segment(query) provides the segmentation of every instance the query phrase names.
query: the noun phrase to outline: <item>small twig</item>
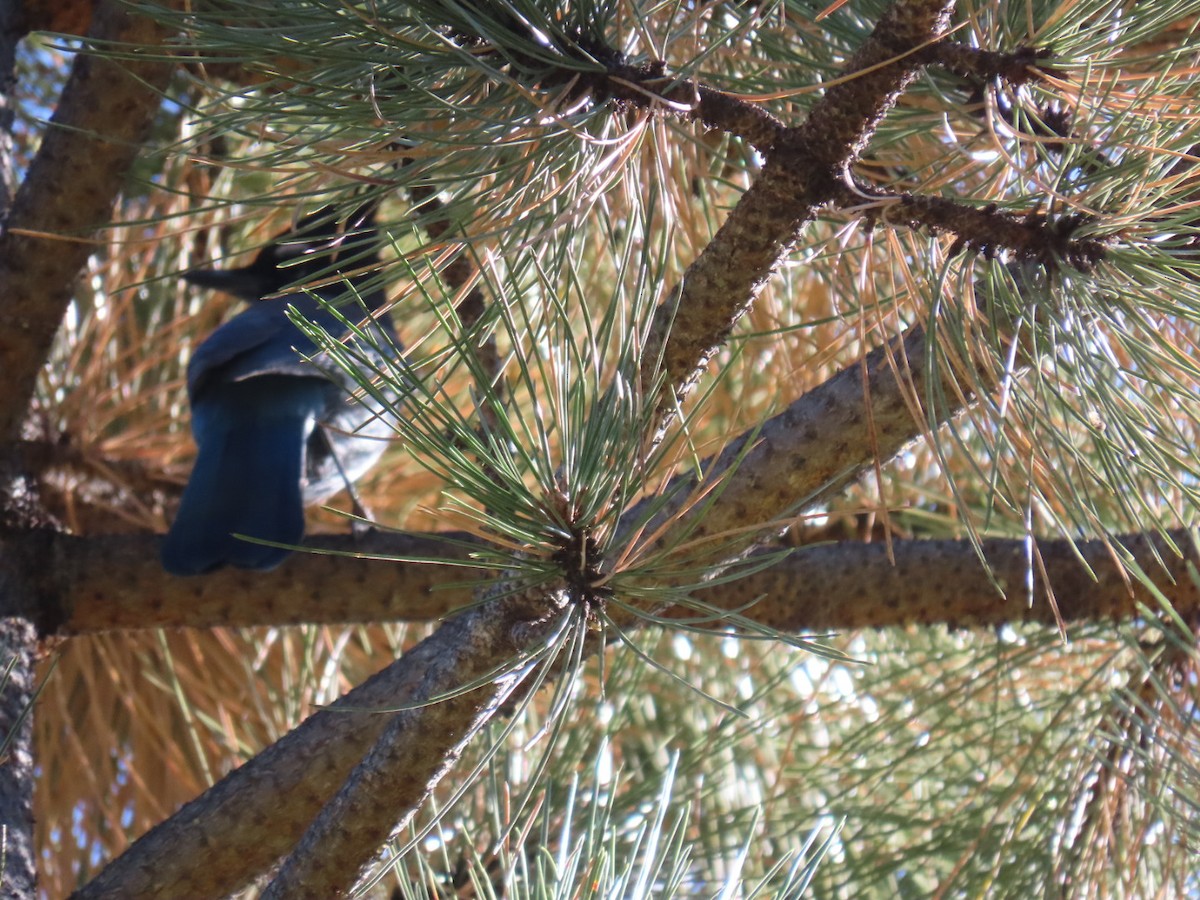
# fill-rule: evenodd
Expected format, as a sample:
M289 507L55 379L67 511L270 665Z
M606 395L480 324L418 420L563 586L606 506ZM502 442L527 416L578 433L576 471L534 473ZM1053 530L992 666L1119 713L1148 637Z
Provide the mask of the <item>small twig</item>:
M708 128L741 138L761 153L769 152L786 129L783 122L761 106L720 91L692 79L673 79L663 75L660 69L617 67L607 73L603 80L603 90L620 106L642 109L664 116L699 121ZM593 78L593 84L600 88L601 81Z
M1071 236L1085 220L1078 216L1065 216L1055 219L1036 211L1020 214L1000 211L993 203L982 208L939 197L887 192L875 188L851 187L844 183L838 186L832 201L835 206L862 216L870 229L878 225L927 230L933 234L948 233L955 235L950 255L969 248L990 258L1005 250L1017 259L1039 262L1048 266L1064 262L1082 271L1088 271L1105 258L1110 241L1095 238L1075 239Z
M944 40L930 46L923 52L927 64L936 64L957 75L979 82L998 78L1013 86L1042 79L1046 76L1061 78L1067 77L1062 70L1046 65L1043 61L1055 55L1051 49L1024 46L1008 52L993 51L970 46L954 40Z

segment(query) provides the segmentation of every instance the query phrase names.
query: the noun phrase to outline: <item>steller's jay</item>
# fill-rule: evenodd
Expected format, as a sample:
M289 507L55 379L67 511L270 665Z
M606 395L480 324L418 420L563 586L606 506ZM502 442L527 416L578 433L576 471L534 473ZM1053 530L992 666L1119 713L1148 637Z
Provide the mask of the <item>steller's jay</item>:
M304 533L304 506L323 500L363 475L380 457L391 429L379 412L348 396L356 384L346 372L305 361L319 350L286 316L289 305L332 336L343 337L349 329L308 293L299 290L279 298L263 300L288 288L323 279L334 279L311 292L337 303L345 318L354 323L371 311L373 323L366 333L384 350L398 346L390 316L375 313L387 298L381 288L368 289L371 272L342 279L342 270L372 269L379 261L373 207L363 207L340 226L335 210L328 206L304 218L268 243L248 266L227 270L195 270L184 276L189 283L230 293L254 305L216 329L197 349L188 367L187 388L198 455L176 517L160 549L163 568L176 575L204 574L227 564L258 571L274 568L290 551L242 540L237 534L285 544L298 544ZM355 345L370 357L378 356L367 344Z

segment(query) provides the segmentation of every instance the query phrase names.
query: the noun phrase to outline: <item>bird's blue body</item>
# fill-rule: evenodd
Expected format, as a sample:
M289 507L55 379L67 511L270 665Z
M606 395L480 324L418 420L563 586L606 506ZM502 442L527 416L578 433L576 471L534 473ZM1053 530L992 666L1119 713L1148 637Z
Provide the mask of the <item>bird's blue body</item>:
M349 233L340 232L331 212L325 209L304 219L264 248L251 265L239 270L190 272L188 280L254 301L252 306L214 331L198 348L188 367L188 391L198 455L176 517L162 545L162 563L169 572L180 575L204 574L226 565L266 571L282 562L290 550L241 539L239 535L280 544L297 545L304 533L304 507L328 497L366 472L379 459L391 430L384 415L349 396L355 385L348 374L304 359L319 355L317 346L288 319L288 306L335 337L343 336L348 328L313 296L303 291L264 301L260 299L299 284L336 275L341 267L357 269L378 260L374 250L377 236L367 214L351 222ZM386 299L380 290L363 293L365 276L335 281L315 292L341 304L347 319L355 322L376 311ZM398 347L389 316L372 315L373 342L383 348Z

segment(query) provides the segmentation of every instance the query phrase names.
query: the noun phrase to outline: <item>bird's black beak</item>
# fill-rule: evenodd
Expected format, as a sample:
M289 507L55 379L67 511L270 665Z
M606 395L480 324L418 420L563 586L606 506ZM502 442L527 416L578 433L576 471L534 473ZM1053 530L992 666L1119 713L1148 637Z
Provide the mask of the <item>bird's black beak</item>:
M274 291L273 287L265 283L259 272L254 271L252 266L225 270L197 269L186 272L182 276L185 281L198 287L222 291L246 300L253 301Z

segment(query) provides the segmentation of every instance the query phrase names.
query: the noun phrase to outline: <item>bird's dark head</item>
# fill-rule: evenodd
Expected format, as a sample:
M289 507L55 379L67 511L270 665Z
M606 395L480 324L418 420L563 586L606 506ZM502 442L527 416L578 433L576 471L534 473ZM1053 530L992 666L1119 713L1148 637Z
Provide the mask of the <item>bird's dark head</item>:
M312 281L325 280L378 262L378 232L375 222L375 201L369 201L347 216L340 216L336 207L326 206L300 219L295 225L275 236L246 267L227 269L197 269L184 274L185 281L198 286L224 291L247 301L255 301Z

